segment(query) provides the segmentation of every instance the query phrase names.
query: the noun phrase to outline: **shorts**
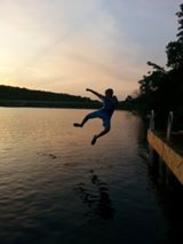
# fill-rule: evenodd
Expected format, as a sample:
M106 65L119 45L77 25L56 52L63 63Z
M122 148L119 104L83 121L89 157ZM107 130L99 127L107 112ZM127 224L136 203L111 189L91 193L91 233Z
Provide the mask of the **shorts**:
M109 129L110 129L111 123L111 117L106 111L102 110L98 110L96 111L95 111L87 115L88 119L98 118L102 119L104 128Z

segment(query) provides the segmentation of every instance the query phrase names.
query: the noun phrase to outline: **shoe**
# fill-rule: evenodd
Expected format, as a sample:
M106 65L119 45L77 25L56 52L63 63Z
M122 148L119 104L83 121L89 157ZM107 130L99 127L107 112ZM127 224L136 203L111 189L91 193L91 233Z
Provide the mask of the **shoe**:
M81 124L77 123L74 123L73 126L76 127L82 127Z

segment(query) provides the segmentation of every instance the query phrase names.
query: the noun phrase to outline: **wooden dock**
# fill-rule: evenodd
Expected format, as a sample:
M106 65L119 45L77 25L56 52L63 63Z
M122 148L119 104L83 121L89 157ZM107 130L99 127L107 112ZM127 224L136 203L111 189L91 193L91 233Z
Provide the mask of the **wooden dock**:
M158 155L161 160L163 160L169 169L174 175L183 186L183 154L180 149L180 147L175 148L177 147L174 144L174 143L169 142L162 136L150 129L149 128L147 138L150 146Z

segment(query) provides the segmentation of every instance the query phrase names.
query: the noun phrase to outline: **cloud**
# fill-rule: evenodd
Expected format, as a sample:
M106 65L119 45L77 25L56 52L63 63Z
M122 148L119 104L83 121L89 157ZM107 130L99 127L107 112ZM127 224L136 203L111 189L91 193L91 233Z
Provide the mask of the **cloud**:
M157 0L153 2L142 0L135 1L107 0L79 0L75 1L71 0L39 0L35 1L25 0L1 0L0 5L1 22L0 25L0 50L1 54L0 61L0 79L7 84L12 84L42 89L49 89L55 91L67 91L71 93L82 93L85 87L90 85L99 89L103 89L108 86L113 86L119 93L123 90L132 90L137 88L137 82L147 70L145 63L149 60L165 62L164 48L168 40L175 35L174 14L176 8L172 9L172 2L169 0L157 4Z

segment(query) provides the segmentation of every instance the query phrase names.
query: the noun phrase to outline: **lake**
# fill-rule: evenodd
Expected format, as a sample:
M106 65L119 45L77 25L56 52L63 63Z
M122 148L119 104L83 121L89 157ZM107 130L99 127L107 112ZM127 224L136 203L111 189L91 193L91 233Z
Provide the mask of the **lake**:
M73 127L73 122L79 122L83 116L90 110L58 109L23 108L0 108L0 216L0 244L13 243L64 243L94 244L103 243L126 243L130 244L139 243L174 243L176 238L181 236L181 224L180 212L175 211L178 201L172 199L168 193L163 191L152 181L148 166L144 126L141 118L128 112L118 111L114 114L111 133L98 140L95 146L90 146L91 137L101 129L101 120L90 120L83 129Z

